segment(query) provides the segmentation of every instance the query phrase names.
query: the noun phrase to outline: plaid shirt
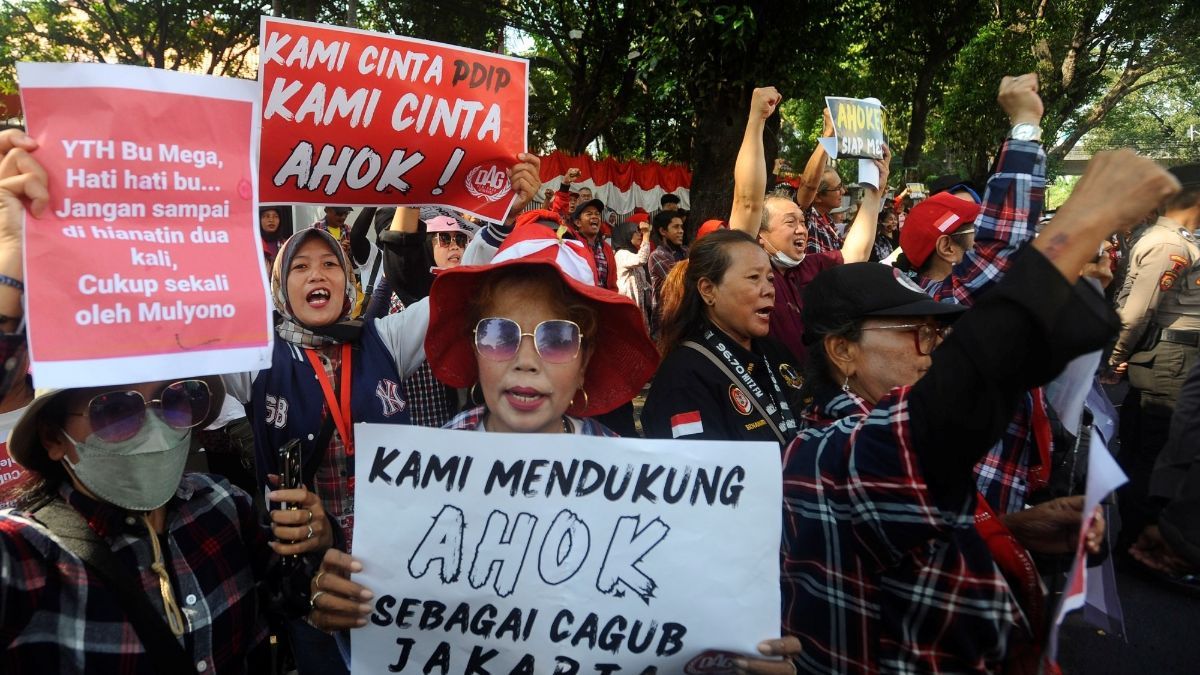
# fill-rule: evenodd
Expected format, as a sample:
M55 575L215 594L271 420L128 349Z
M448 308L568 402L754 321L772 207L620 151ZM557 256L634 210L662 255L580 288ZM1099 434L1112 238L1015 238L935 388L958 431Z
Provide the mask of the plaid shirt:
M113 591L73 554L62 548L44 526L14 511L0 513L0 673L153 673L152 665L131 623L126 620ZM267 636L267 627L256 598L256 578L263 578L271 555L265 531L256 524L250 496L223 480L200 474L185 474L174 497L166 505L166 532L161 538L173 589L187 626L182 645L193 656L198 672L245 673L247 653ZM139 576L152 605L164 614L157 575L149 569L154 555L143 520L63 485L59 494L87 520L91 528L111 546L116 562Z
M487 413L486 406L482 405L465 410L456 416L442 428L448 429L486 431L483 423ZM581 435L608 437L619 437L616 433L606 427L602 423L590 418L584 418L568 417L572 424L575 432Z
M935 300L972 306L980 295L997 283L1009 270L1014 254L1033 238L1044 200L1046 158L1040 143L1010 139L1002 146L995 173L989 178L980 213L975 223L975 244L947 277L937 280L921 277L916 282ZM1012 513L1024 507L1031 464L1038 458L1033 423L1035 400L1028 394L1000 441L976 468L977 486L990 505L1000 513Z
M955 500L931 492L922 475L920 458L911 445L907 388L899 388L869 411L859 397L840 392L815 415L825 425L806 429L784 452L784 523L781 578L784 634L800 637L804 649L794 662L802 673L902 673L993 672L1001 669L1013 627L1026 625L1018 605L974 524L974 495Z
M405 392L408 398L410 420L412 424L427 427L440 428L453 418L458 407L458 399L456 391L436 379L427 360L404 382ZM389 314L394 314L404 309L404 303L393 293L390 301Z
M805 251L808 254L818 254L841 249L841 241L837 229L828 215L822 215L815 207L811 207L807 214L807 220L808 238Z
M328 449L321 458L313 479L313 489L320 498L327 513L340 527L345 543L345 552L352 552L352 540L354 517L354 464L339 431L334 424ZM340 344L316 350L325 371L326 376L335 387L340 386L339 372L341 363ZM331 414L326 401L322 407L322 419Z
M664 241L664 242L652 251L649 256L648 265L650 279L656 301L661 298L661 292L662 284L672 268L679 262L687 258L688 252L685 246L676 247Z

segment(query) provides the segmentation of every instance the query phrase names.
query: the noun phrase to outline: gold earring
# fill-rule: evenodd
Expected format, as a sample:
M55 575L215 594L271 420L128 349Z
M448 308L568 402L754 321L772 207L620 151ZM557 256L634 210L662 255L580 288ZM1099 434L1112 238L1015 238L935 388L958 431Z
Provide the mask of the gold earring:
M578 390L583 394L583 403L582 410L587 410L590 404L588 395L585 388L581 386ZM574 407L575 401L574 395L569 403L568 408Z

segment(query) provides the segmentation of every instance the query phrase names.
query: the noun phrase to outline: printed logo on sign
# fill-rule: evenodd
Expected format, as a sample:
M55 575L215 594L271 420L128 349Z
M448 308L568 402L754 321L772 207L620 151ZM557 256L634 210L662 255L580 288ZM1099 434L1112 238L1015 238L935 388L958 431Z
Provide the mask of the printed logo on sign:
M399 394L399 385L391 380L382 379L377 383L376 395L380 400L383 406L382 410L384 417L390 417L402 411L406 404Z
M692 659L684 668L684 672L688 675L715 675L735 672L734 662L732 653L709 650Z
M741 389L735 385L730 385L729 390L729 397L734 408L742 415L749 415L751 411L752 405L751 401Z
M506 171L504 167L496 163L477 165L467 173L465 180L465 187L472 196L493 202L498 200L510 192L511 184Z

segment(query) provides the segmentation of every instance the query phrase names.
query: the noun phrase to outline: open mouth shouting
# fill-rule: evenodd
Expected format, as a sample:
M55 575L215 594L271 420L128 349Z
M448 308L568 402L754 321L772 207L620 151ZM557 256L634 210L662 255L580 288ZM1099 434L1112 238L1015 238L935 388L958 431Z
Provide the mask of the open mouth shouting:
M316 288L308 293L305 297L307 304L314 309L322 309L329 305L331 298L331 294L329 290L324 288Z

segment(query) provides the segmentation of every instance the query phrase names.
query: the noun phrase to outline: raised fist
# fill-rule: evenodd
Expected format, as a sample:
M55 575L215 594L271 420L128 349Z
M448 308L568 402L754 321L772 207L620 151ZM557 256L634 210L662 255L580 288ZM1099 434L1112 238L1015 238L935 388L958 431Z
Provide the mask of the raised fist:
M1044 110L1043 103L1038 93L1038 77L1035 72L1013 77L1007 76L1002 78L997 99L1003 109L1008 116L1012 125L1023 123L1040 125Z
M765 120L773 114L782 100L781 94L777 91L775 87L765 87L761 88L757 88L753 91L751 105L751 116L759 116L760 119Z

